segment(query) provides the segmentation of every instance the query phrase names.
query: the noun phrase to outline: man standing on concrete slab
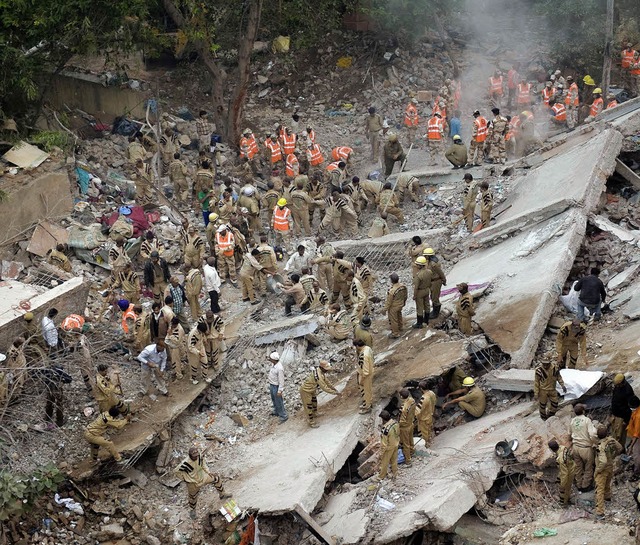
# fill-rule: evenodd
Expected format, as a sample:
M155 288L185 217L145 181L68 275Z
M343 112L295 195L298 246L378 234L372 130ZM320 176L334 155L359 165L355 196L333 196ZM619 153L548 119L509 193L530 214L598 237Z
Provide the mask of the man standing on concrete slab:
M354 332L354 340L362 339L368 347L373 348L373 337L370 331L371 321L370 317L367 315L365 315L356 326Z
M416 403L409 390L405 388L398 393L403 401L399 418L399 437L401 446L405 460L405 465L408 467L412 465L411 461L414 451L414 443L413 436L416 407Z
M415 263L416 258L423 255L423 250L427 248L427 243L423 242L420 236L412 236L412 243L407 249L407 254L409 257L412 269L412 274L415 275L418 269L418 267Z
M460 294L460 297L456 303L456 311L458 322L458 329L465 335L470 335L473 333L472 326L472 318L475 314L475 310L473 300L473 296L468 292L468 283L461 283L456 286Z
M561 327L558 332L556 340L556 348L558 356L558 362L561 369L567 368L575 370L580 351L582 352L585 368L588 364L586 346L586 326L579 319L575 318L571 321L565 322ZM566 360L569 355L569 359L568 366Z
M318 388L329 394L336 395L340 395L333 384L327 380L325 373L332 371L332 367L327 360L321 360L318 367L312 369L310 373L301 386L299 391L302 403L306 411L309 427L314 428L319 427L316 421L317 413L317 396Z
M601 307L604 303L606 298L606 292L603 282L598 278L601 271L597 268L592 268L589 275L582 278L574 285L574 290L580 293L577 301L578 309L577 318L581 321L585 322L585 308L587 308L595 321L601 320Z
M406 158L404 151L395 133L389 133L386 144L385 142L383 153L385 169L385 179L392 174L395 163L398 162L402 163Z
M351 319L354 325L360 323L364 315L367 304L367 294L361 282L354 274L353 270L347 271L346 280L349 284L349 291L352 310Z
M560 373L560 369L548 359L543 359L535 369L534 388L534 399L538 400L539 406L539 415L543 421L556 414L558 407L559 399L555 384L560 384L566 393L566 387Z
M372 349L365 345L364 341L360 340L354 340L353 344L356 350L357 362L357 378L361 396L361 402L359 406L360 414L367 414L371 412L372 408L372 397L373 399L372 389L374 373L374 357Z
M208 293L210 301L210 308L212 313L219 313L221 310L219 304L219 297L221 285L221 280L215 267L215 257L208 257L204 266L203 267L203 275L205 291Z
M489 189L489 185L487 181L483 181L480 185L480 199L481 221L481 228L485 228L489 226L491 218L491 215L494 204L494 198L492 193Z
M626 446L626 428L629 423L631 416L631 410L629 406L629 401L635 395L632 386L626 381L625 376L621 373L617 373L613 380L613 389L611 401L611 412L610 427L612 436L625 448Z
M462 201L463 211L463 215L467 229L469 233L473 233L473 227L476 204L476 200L478 192L478 186L473 181L473 177L470 173L466 173L464 176L465 187L463 189L463 196Z
M604 518L604 513L605 501L609 501L612 499L611 484L613 473L613 464L616 457L622 453L623 448L618 441L608 435L606 426L600 425L597 430L597 436L599 441L596 447L595 458L595 472L594 476L596 492L595 494L596 504L596 514L599 519Z
M560 484L560 492L562 504L566 507L570 504L571 490L575 473L575 463L573 459L573 451L572 447L567 447L559 445L556 440L549 440L548 445L549 449L554 453L556 462L558 464Z
M203 314L199 299L203 285L202 274L199 268L195 267L191 264L186 264L184 268L185 274L185 278L184 287L190 309L191 317L192 321L195 321Z
M402 311L407 301L408 291L405 285L399 283L399 277L397 273L392 273L390 276L391 286L388 292L383 312L387 313L391 331L389 335L390 338L400 338L403 331L403 322Z
M379 414L383 424L381 431L381 443L380 470L377 479L381 480L386 478L389 466L391 466L392 479L395 480L398 470L398 450L400 441L399 438L399 425L390 415L387 411L383 411Z
M571 420L570 429L576 466L576 484L580 492L587 492L593 489L592 483L594 468L594 447L597 441L597 431L592 421L585 414L585 406L582 404L576 404L574 408L575 417Z
M413 298L416 303L416 313L417 321L412 327L415 329L420 329L429 324L430 309L430 305L429 301L432 277L432 272L427 266L427 259L424 255L416 258L415 263L417 270L413 277Z
M278 416L280 419L280 424L285 422L289 419L284 406L283 396L284 382L284 370L280 360L279 352L275 351L269 355L269 361L272 364L268 374L268 383L273 409L271 416Z
M195 518L196 512L197 499L201 488L208 484L213 484L218 492L220 499L230 498L230 495L226 493L219 474L210 472L202 453L201 454L196 446L189 449L188 456L180 463L175 472L178 477L185 482L187 486L189 507L191 511L191 518Z
M631 442L628 449L632 456L634 466L633 475L629 480L633 482L640 480L640 412L638 409L640 406L640 399L635 395L629 399L629 407L631 411L631 415L629 423L627 427L627 435L631 440Z
M433 309L429 317L430 319L434 319L439 316L441 307L440 298L441 290L443 285L446 285L447 280L442 268L438 262L439 261L435 254L434 248L425 248L423 251L423 256L427 258L427 267L432 273L430 292L431 302Z
M204 322L199 322L189 331L187 342L187 357L191 372L191 380L193 385L198 385L200 378L200 374L205 379L208 384L212 381L208 376L208 372L209 364L205 347L205 339L207 332L207 326Z
M166 370L167 362L167 353L165 347L165 343L163 339L158 339L155 344L147 345L137 358L141 363L143 395L147 395L151 384L151 376L153 375L156 381L158 390L164 395L168 394L164 378L164 374Z
M429 389L429 383L426 381L421 381L419 385L422 392L421 398L416 407L415 414L420 434L425 444L425 448L429 446L433 432L433 417L436 405L437 398L435 393Z
M447 397L462 394L462 396L448 401L442 407L443 411L448 406L452 404L457 404L471 416L475 418L479 418L484 414L486 407L486 398L484 392L475 384L475 380L471 377L466 377L463 382L463 388L459 390L450 393Z

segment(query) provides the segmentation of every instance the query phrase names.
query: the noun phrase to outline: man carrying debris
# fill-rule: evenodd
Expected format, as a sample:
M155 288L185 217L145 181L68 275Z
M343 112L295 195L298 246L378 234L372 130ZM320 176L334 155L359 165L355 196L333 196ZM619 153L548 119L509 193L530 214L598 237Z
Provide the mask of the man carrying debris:
M429 446L433 432L433 417L436 405L437 398L435 393L429 389L429 383L426 381L421 381L419 385L422 392L421 398L416 407L415 414L419 432L425 444L425 448Z
M604 303L606 298L606 292L603 282L599 279L600 269L596 268L592 268L589 275L582 278L576 283L573 289L579 293L577 304L578 308L577 318L581 321L585 322L585 308L587 308L592 316L594 321L599 321L601 318L601 307Z
M457 404L471 416L475 418L479 418L484 414L486 407L486 398L484 392L475 384L475 380L471 377L466 377L463 382L463 388L459 390L450 393L445 397L452 397L456 395L463 394L462 396L448 401L442 407L443 411L448 406L452 404Z
M558 332L556 340L556 348L558 356L558 363L561 369L567 368L575 370L580 351L582 353L585 366L588 365L586 346L586 325L575 317L572 321L568 321L563 324ZM570 358L567 366L567 354Z
M416 257L415 263L417 270L413 277L413 289L414 293L413 298L416 303L416 309L417 321L412 327L415 329L420 329L429 324L430 308L429 298L433 273L427 266L427 258L423 256Z
M50 250L50 252L47 261L50 264L57 267L62 270L66 272L71 272L72 268L71 264L68 258L64 252L65 248L64 244L57 244L55 249Z
M594 478L595 482L596 516L600 519L604 518L604 513L605 501L612 500L611 484L613 473L613 464L616 457L622 453L623 449L619 442L612 437L608 435L606 426L600 425L597 430L597 436L599 440L595 450L595 471Z
M381 431L381 455L380 470L377 478L380 480L386 478L389 466L391 466L392 479L395 480L398 470L398 450L400 442L399 435L399 425L390 415L387 411L383 411L379 414L383 424Z
M186 483L188 494L188 501L191 512L191 518L196 518L196 509L198 496L201 488L208 484L213 484L217 491L220 499L230 498L230 494L226 493L219 474L210 472L203 455L199 451L197 447L193 447L189 449L188 456L179 465L175 471L176 475Z
M127 414L125 418L119 418L120 414L124 416L124 412L117 407L112 407L106 412L102 412L94 421L89 424L85 430L84 437L91 447L92 463L98 464L98 453L101 446L107 449L116 462L120 462L122 457L115 447L112 441L108 440L104 436L108 428L121 429L130 421L130 414Z
M535 369L534 388L534 399L538 400L539 404L539 413L542 420L545 420L557 413L559 399L556 387L556 383L560 385L566 393L566 387L562 378L559 367L551 362L549 359L543 359Z
M151 377L154 376L157 385L157 389L164 395L169 395L164 378L167 364L167 353L165 347L165 341L157 338L156 342L145 347L143 351L139 354L137 358L141 363L142 394L147 395L151 385Z
M548 442L549 449L554 453L556 462L558 464L560 484L560 493L563 506L566 506L570 504L571 490L575 473L575 463L573 457L573 451L572 447L566 447L558 444L556 440L553 439Z
M472 328L472 318L475 314L475 310L474 306L473 297L469 292L467 283L460 283L456 286L460 294L460 297L456 303L456 313L458 321L458 329L465 335L471 335L473 331Z
M319 427L316 421L317 411L317 397L318 389L332 395L340 395L335 387L326 377L326 373L334 370L327 360L320 360L318 367L312 368L311 372L302 384L299 391L302 403L306 411L309 427L314 428Z
M632 387L627 381L625 377L622 373L617 373L613 380L613 389L611 401L611 412L610 427L612 436L625 448L626 442L626 428L629 423L631 416L631 410L629 406L630 399L635 395Z
M144 269L144 280L147 287L151 288L155 302L161 302L164 296L164 292L171 276L166 260L160 256L158 251L152 251L150 258L145 262Z
M384 152L385 178L391 175L396 162L402 163L406 158L404 151L395 133L389 133L387 141L384 146Z
M365 345L364 341L360 340L354 340L353 344L356 350L357 362L357 377L361 395L360 414L367 414L371 412L372 408L372 400L373 396L372 389L374 373L374 357L372 349Z
M407 287L399 282L399 277L397 273L391 273L390 278L391 286L388 292L383 312L387 313L389 323L391 331L389 335L390 338L400 338L403 331L403 322L402 311L406 303L408 295Z
M585 406L582 404L575 404L574 409L575 417L571 420L570 429L576 466L576 484L580 492L587 492L593 489L592 484L594 468L594 447L597 441L597 431L592 421L585 414Z
M401 446L405 460L405 465L408 467L412 465L411 461L414 451L414 442L413 438L414 424L416 409L416 402L408 389L404 388L400 390L399 394L403 402L400 413L399 420L399 437Z
M268 375L268 382L271 400L273 406L273 410L270 416L278 416L281 424L288 420L288 416L284 404L283 396L284 384L284 369L280 360L279 352L275 351L269 355L269 360L271 364Z

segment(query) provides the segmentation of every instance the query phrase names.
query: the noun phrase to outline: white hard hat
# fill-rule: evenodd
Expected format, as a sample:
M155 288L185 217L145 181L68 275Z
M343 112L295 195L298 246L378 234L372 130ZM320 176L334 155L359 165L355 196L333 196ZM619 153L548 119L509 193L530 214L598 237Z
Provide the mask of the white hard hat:
M219 233L227 229L227 225L223 224L218 227L217 232L219 232Z
M0 362L4 362L7 358L6 354L0 353Z
M249 185L247 186L245 186L242 191L246 196L250 196L253 195L254 191L255 191L253 187Z
M389 128L389 124L388 124L387 120L384 120L382 124L382 127L385 128Z
M280 357L279 353L276 350L269 355L269 359L273 361L279 361Z

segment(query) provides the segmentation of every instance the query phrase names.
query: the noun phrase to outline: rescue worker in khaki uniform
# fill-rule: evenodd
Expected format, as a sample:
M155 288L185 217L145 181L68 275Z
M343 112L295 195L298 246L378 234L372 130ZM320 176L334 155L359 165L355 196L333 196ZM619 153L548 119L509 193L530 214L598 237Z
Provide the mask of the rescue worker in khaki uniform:
M326 378L325 373L333 371L328 361L321 360L318 367L312 368L310 373L302 384L299 391L302 403L306 411L309 428L315 428L319 427L316 421L317 413L317 394L319 389L329 394L336 395L340 395L334 385Z
M72 268L71 264L68 258L64 252L65 248L64 244L57 244L55 249L52 249L49 254L47 261L49 264L53 265L66 272L71 272Z
M409 257L412 270L412 275L415 275L418 270L418 267L415 263L415 259L423 254L423 252L428 246L426 242L423 242L420 236L414 236L411 243L407 249L407 254Z
M419 385L422 392L421 398L416 407L415 414L419 432L425 444L425 448L429 446L433 432L433 417L436 405L437 398L435 393L430 389L428 382L422 381Z
M134 338L135 340L134 345L137 350L140 351L147 345L151 344L151 327L150 329L151 314L148 310L144 310L142 306L134 306L134 311L136 315L134 326Z
M459 390L447 394L447 397L452 397L456 395L463 394L462 396L448 401L442 407L443 410L451 404L457 404L471 416L475 418L479 418L484 414L486 407L486 398L484 393L479 387L475 385L475 380L471 377L466 377L463 382L463 388Z
M491 160L496 164L506 164L506 152L505 139L509 126L508 120L504 117L500 115L500 111L497 107L491 110L494 115L494 119L490 122L488 132L488 138L490 145L490 152Z
M396 161L401 163L405 160L406 156L396 134L394 133L389 133L387 140L384 146L383 152L385 172L385 178L391 175Z
M190 225L187 230L186 236L184 237L183 244L184 260L186 265L190 265L192 267L197 268L201 268L205 250L205 244L201 237L196 231L195 226Z
M98 404L99 410L101 413L108 412L111 407L122 406L118 395L121 391L120 385L112 382L108 374L108 366L104 364L99 364L97 368L96 382L93 390L94 396Z
M489 189L489 185L487 181L483 181L480 185L480 201L481 221L481 225L483 229L489 226L491 218L491 215L494 203L494 198L492 193Z
M151 254L155 251L160 253L162 248L152 231L148 231L145 235L145 238L141 244L139 252L140 256L143 260L147 260L151 258Z
M383 313L386 311L391 331L389 335L390 338L400 338L403 330L403 322L402 311L406 303L408 295L408 291L406 286L399 283L399 276L395 273L391 273L390 278L391 286L388 292L385 304L383 308Z
M201 375L209 384L211 380L208 376L208 361L204 341L207 331L207 325L199 321L191 330L188 335L187 344L187 356L191 372L191 380L193 385L198 385Z
M597 436L599 440L595 450L595 472L594 476L595 484L596 514L598 518L603 518L605 513L605 502L612 499L611 483L613 475L613 466L615 458L623 452L623 448L618 441L608 435L606 426L599 426L597 430Z
M140 279L138 273L132 270L132 265L128 262L115 278L115 281L111 288L116 288L121 287L123 292L124 299L128 300L130 303L137 304L140 302Z
M367 295L359 279L355 277L353 271L349 270L346 276L346 280L349 284L349 292L351 311L352 311L351 318L353 325L357 324L362 320L367 303Z
M218 372L220 366L221 350L220 344L224 337L225 325L221 317L208 310L203 317L202 315L197 322L206 326L203 342L206 355L208 368Z
M405 200L405 196L408 196L411 202L420 202L420 188L419 179L411 174L403 173L398 175L396 188L398 192L398 196L399 204L404 204Z
M374 372L374 359L373 350L369 347L365 345L364 341L360 340L354 340L353 344L356 350L357 360L357 376L362 400L360 404L360 414L366 414L371 412L373 395L372 391Z
M412 327L419 330L429 323L430 307L429 301L432 275L431 269L427 268L427 260L425 256L420 256L414 261L418 269L416 273L413 277L413 298L416 303L416 309L417 321Z
M392 479L396 478L398 470L398 448L400 443L399 432L399 425L390 415L387 411L383 411L379 414L383 424L381 431L381 443L380 470L378 476L379 481L386 478L389 466L391 466Z
M376 113L376 109L371 106L368 110L369 115L366 119L365 126L366 135L371 145L371 161L374 162L378 160L379 148L379 135L383 125L381 116Z
M409 390L405 388L400 391L400 396L403 401L399 418L399 438L405 461L407 467L412 465L411 459L415 450L413 437L416 408L416 403Z
M279 201L280 196L279 192L275 188L273 181L269 180L267 183L267 190L264 194L261 199L261 209L265 211L266 217L265 225L271 225L272 220L273 210L276 206L278 199Z
M392 184L390 182L386 182L377 196L375 201L378 206L379 215L386 211L386 214L394 216L399 224L404 224L405 220L402 210L398 206L398 199L396 194L394 193Z
M573 459L573 451L572 447L567 447L559 445L556 440L549 440L548 445L549 449L554 453L556 462L558 464L560 484L560 493L563 506L570 505L571 490L575 473L575 463Z
M461 332L466 335L472 335L472 325L471 320L475 313L475 309L473 300L473 296L468 292L468 283L461 283L456 286L460 294L460 296L456 304L456 312L458 323L458 327Z
M321 289L319 282L313 281L311 290L306 295L300 306L307 306L309 311L310 312L325 314L329 300L328 296L325 290Z
M355 326L354 333L354 340L360 339L360 340L364 341L366 346L373 348L373 337L370 331L371 321L370 317L366 314L359 323Z
M217 491L220 499L224 499L231 496L225 492L220 476L216 473L211 473L202 454L201 454L196 446L189 449L189 454L178 466L175 471L175 474L186 483L188 494L188 501L191 512L191 517L195 519L195 512L197 504L197 499L201 488L208 484L213 484Z
M597 431L592 421L584 414L585 410L585 406L581 404L575 404L574 409L575 417L571 420L570 429L576 466L576 484L579 491L584 492L592 490L592 483L594 468L594 447L597 442Z
M333 268L332 259L335 255L336 251L331 244L326 242L326 239L322 236L318 236L316 239L316 243L317 247L316 252L317 256L312 261L313 264L317 264L317 271L316 275L321 288L327 292L331 292L333 288Z
M560 369L548 359L543 359L540 364L535 368L534 389L534 399L538 400L539 406L539 415L543 421L556 414L558 409L559 397L556 388L556 383L560 385L566 393L566 387L560 373Z
M114 443L103 436L109 428L122 429L130 420L130 414L122 419L118 417L123 413L116 407L111 407L107 412L103 412L92 422L85 429L84 437L91 447L92 461L95 465L98 461L98 453L101 446L107 449L116 462L122 461L122 457L115 447Z
M575 370L580 351L582 353L585 366L588 365L586 346L586 325L576 318L571 321L565 322L559 330L556 339L556 348L558 356L558 363L561 369L567 368ZM567 354L570 358L567 366Z
M464 177L465 186L463 190L463 197L462 201L463 211L463 215L467 229L469 233L473 233L473 227L476 204L476 199L478 192L478 187L473 181L473 176L467 172Z
M202 315L202 307L201 309L199 298L203 285L202 275L199 269L188 264L185 267L185 280L184 287L190 309L192 320L195 320Z
M260 256L260 250L254 248L250 254L245 254L243 257L243 262L239 274L242 291L242 301L249 302L253 305L259 304L260 301L256 299L254 287L254 283L258 275L265 271L273 275L276 271L271 269L267 271L265 268L258 260Z
M442 286L447 284L446 277L435 255L435 251L431 248L425 248L422 255L427 258L427 267L432 273L430 290L431 304L433 309L429 316L430 319L434 319L439 316L441 307L440 297Z
M336 303L329 306L327 321L327 329L332 339L339 341L347 339L353 332L353 325L350 318L350 313L346 310L341 310L340 304Z
M265 272L265 269L277 270L277 260L274 248L267 243L267 235L263 234L260 237L260 244L256 247L260 254L256 257L258 262L264 269L258 273L256 277L257 283L257 288L260 293L266 293L266 280L269 274Z
M187 359L186 350L186 345L187 337L183 327L180 323L180 319L175 315L171 321L169 328L166 334L165 341L168 350L173 376L178 380L183 379L183 361Z
M307 192L304 188L304 184L303 180L297 180L295 189L291 192L291 196L289 202L293 219L293 235L298 236L303 232L305 237L310 237L312 234L310 223L310 215L309 210L311 205L321 205L323 200L314 200Z
M333 266L332 276L333 280L331 303L337 303L341 295L346 309L351 310L350 290L349 292L350 284L347 279L347 275L352 269L352 264L344 259L344 252L338 250L331 259Z
M176 152L173 157L174 157L173 161L169 164L169 178L174 187L174 194L179 202L185 202L188 197L188 183L187 176L188 170L185 164L179 159L181 158L180 153Z

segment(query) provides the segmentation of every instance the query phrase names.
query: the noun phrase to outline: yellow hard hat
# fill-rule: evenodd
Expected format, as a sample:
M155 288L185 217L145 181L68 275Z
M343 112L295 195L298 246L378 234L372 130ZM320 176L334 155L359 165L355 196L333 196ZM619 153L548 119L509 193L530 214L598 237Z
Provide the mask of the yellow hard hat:
M423 256L420 256L416 258L415 263L417 265L424 265L427 263L427 259Z
M423 250L422 255L425 256L430 256L435 255L433 248L427 248Z
M595 85L595 81L594 80L590 75L586 75L585 77L584 75L583 82L587 85L591 86Z
M213 212L209 214L209 221L211 222L215 222L219 217L220 216L216 213Z
M471 377L466 377L463 381L463 386L467 386L467 387L475 385L475 380Z
M27 321L30 321L34 319L34 315L33 312L28 312L24 314L23 319Z
M602 89L598 87L599 88L595 88L593 92L595 94L600 94L602 93Z
M388 136L388 141L391 142L396 142L398 139L397 135L394 133L389 133Z
M287 204L287 200L285 198L281 198L277 201L277 205L283 207L281 206L285 206Z
M453 141L461 140L461 137L458 135L454 135L453 137Z

